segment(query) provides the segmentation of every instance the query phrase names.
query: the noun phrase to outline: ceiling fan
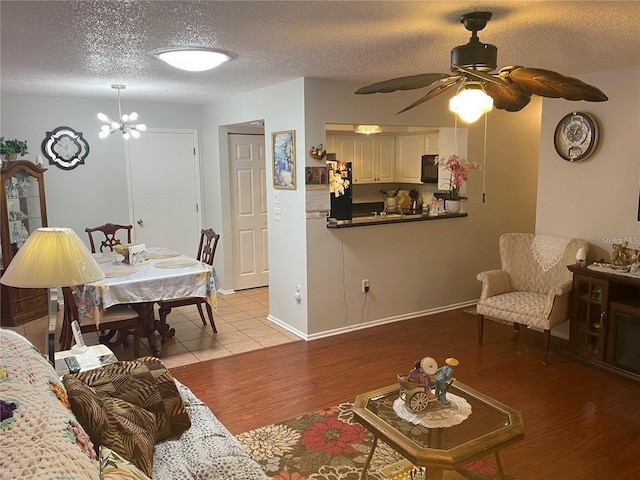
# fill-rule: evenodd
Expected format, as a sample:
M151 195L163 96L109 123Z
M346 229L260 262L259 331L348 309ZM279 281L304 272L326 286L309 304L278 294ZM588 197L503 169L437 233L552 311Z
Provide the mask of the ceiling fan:
M492 12L473 12L462 15L460 21L472 35L467 44L455 47L451 51L451 74L437 73L428 73L396 78L372 84L358 89L355 94L387 93L399 90L411 90L433 85L432 89L415 102L398 112L402 113L423 103L459 84L459 90L470 88L481 89L493 99L493 105L497 108L512 112L519 111L529 103L532 94L552 98L562 98L574 101L582 100L594 102L605 101L609 99L601 90L578 79L545 69L516 66L503 67L496 73L490 73L497 68L497 46L480 42L477 33L485 27L492 16Z

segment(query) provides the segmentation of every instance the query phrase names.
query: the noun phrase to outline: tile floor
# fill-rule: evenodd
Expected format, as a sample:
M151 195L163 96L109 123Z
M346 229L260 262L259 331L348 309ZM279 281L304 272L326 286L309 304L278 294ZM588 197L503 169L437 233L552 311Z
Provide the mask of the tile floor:
M240 291L227 295L219 295L217 311L213 313L218 333L214 334L207 318L207 325L203 326L196 306L187 306L173 309L167 318L169 325L176 330L175 337L168 339L161 347L161 358L168 368L199 362L294 341L302 341L300 338L268 320L268 287ZM46 317L15 327L8 327L28 338L35 346L44 351L47 323ZM121 360L133 359L133 354L130 340L127 347L119 346L113 349L116 356ZM84 334L86 345L98 344L97 334ZM140 346L140 356L150 355L147 342L143 339Z

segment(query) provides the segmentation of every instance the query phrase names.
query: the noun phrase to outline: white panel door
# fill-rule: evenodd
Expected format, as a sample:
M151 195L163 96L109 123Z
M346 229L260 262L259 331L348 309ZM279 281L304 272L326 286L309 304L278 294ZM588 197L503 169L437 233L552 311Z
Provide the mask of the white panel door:
M199 166L197 155L197 133L193 131L147 131L137 139L129 139L129 165L131 181L131 213L133 220L135 243L143 243L150 247L167 247L193 257L197 254L197 250L202 222L200 209L201 197Z
M229 134L229 148L231 183L231 206L233 222L233 243L234 289L238 290L268 285L268 274L267 211L266 190L267 184L264 135L251 135Z

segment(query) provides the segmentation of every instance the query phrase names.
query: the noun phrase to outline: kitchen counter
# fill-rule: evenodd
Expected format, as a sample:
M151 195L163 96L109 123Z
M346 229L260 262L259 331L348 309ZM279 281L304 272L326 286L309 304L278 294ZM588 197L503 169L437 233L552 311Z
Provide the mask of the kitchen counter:
M422 221L441 220L468 216L467 212L455 214L443 214L436 216L430 216L427 214L412 214L402 215L398 214L376 215L358 217L348 220L328 221L327 228L333 229L340 228L358 227L372 225L378 225Z

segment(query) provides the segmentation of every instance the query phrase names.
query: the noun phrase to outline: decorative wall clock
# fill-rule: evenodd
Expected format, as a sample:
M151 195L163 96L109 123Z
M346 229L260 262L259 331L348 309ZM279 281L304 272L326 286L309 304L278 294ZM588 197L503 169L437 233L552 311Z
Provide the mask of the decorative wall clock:
M42 152L49 160L49 164L53 164L64 170L69 170L74 168L80 164L84 164L85 159L89 153L89 144L84 138L81 132L77 132L73 129L65 126L55 128L52 132L47 132L47 136L42 143Z
M598 127L595 118L585 113L579 112L572 112L561 119L555 130L554 139L554 145L557 152L563 159L571 162L583 160L587 158L595 151L599 137Z

